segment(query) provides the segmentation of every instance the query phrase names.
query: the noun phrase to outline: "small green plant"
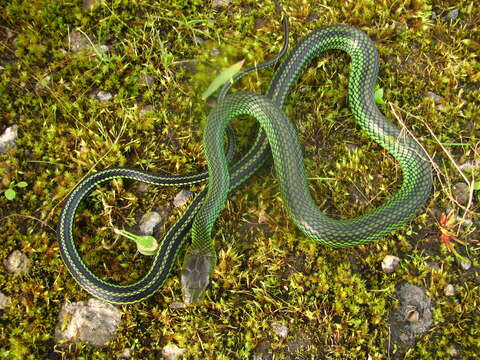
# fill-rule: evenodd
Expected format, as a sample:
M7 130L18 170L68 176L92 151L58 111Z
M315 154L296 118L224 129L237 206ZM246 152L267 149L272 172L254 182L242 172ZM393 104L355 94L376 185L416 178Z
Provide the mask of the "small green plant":
M26 182L22 181L18 183L16 183L13 181L12 181L9 186L7 190L5 190L4 195L7 199L8 200L13 200L16 198L17 192L15 191L15 187L18 188L24 188L28 185Z

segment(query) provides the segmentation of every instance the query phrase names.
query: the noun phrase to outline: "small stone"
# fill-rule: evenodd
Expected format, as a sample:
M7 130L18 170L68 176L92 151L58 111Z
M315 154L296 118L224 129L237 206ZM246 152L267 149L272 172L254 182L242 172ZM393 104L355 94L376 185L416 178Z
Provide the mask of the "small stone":
M381 265L384 272L389 273L391 273L395 271L398 267L400 260L398 257L390 255L386 255L383 260Z
M7 147L13 147L15 144L18 134L18 126L16 125L12 125L4 130L4 131L0 136L0 154L2 153L6 153Z
M174 206L176 207L180 207L186 204L191 197L193 197L193 193L187 190L183 189L175 196L175 197L173 201Z
M213 57L218 57L220 54L221 53L219 48L215 47L213 47L210 52L210 55Z
M144 74L140 76L137 82L138 85L141 86L145 86L150 87L154 85L154 79L152 76L145 74Z
M128 349L126 349L118 356L121 358L127 359L131 357L131 350L127 348Z
M457 200L457 201L463 205L465 205L468 203L470 195L470 191L469 186L465 183L462 182L458 182L453 186L452 191L453 195Z
M171 302L173 303L169 304L169 308L172 309L179 309L186 308L186 304L183 302L175 301L177 302Z
M454 9L452 10L446 15L446 19L449 20L455 20L459 15L459 11L458 9Z
M454 296L456 292L455 289L455 288L452 284L448 284L445 288L444 290L444 294L447 296Z
M459 258L459 263L462 269L466 271L468 271L471 267L472 264L470 259L464 259L466 260L460 259Z
M272 323L272 329L274 333L278 336L282 338L286 338L288 334L288 329L287 325L281 322L278 322L276 321Z
M3 310L10 305L10 297L8 297L2 293L0 291L0 310Z
M101 45L96 46L96 49L100 52L104 54L108 53L110 50L109 46L104 44L99 44Z
M92 298L88 302L83 301L72 303L67 302L63 304L55 331L55 338L57 342L64 341L75 342L80 341L89 343L94 346L102 346L115 338L121 319L121 312L114 306Z
M90 41L88 39L84 34L77 30L73 30L73 31L69 33L67 40L69 47L72 52L77 53L81 51L90 47L91 45Z
M184 354L187 350L180 348L174 344L169 344L162 349L162 355L165 359L166 360L175 360Z
M211 8L216 8L227 7L229 5L230 1L231 0L212 0L211 6L213 7Z
M153 106L148 104L149 105L144 105L140 107L139 113L142 117L143 116L152 111L154 111L154 107Z
M100 4L102 0L84 0L83 5L83 9L91 9L95 7L95 6Z
M406 316L406 320L411 323L418 323L419 319L419 312L414 308L408 312Z
M460 354L456 347L453 345L451 345L448 349L448 353L451 357L455 358L459 357Z
M197 71L198 61L194 60L184 60L177 62L176 65L177 66L185 69L193 74L195 74Z
M113 95L111 93L104 91L100 90L96 92L96 97L100 102L105 103L109 101L113 98Z
M7 270L8 271L15 274L22 274L26 273L29 269L31 263L27 256L20 251L16 250L11 253L6 262L5 266Z
M427 91L425 95L425 97L433 99L435 105L439 105L442 102L443 98L442 96L438 95L433 92L429 91Z
M254 22L255 26L255 30L256 28L257 30L264 27L268 22L268 20L263 18L256 18Z
M459 166L460 169L463 170L473 171L479 169L480 167L480 160L474 160L472 161L467 161Z
M140 193L144 193L148 191L149 190L148 185L147 183L139 182L138 181L138 185L136 187L136 191L138 191Z
M140 221L139 227L141 232L145 235L152 235L155 227L162 222L162 218L159 213L158 213L154 211L150 211L152 212L148 212L143 215Z

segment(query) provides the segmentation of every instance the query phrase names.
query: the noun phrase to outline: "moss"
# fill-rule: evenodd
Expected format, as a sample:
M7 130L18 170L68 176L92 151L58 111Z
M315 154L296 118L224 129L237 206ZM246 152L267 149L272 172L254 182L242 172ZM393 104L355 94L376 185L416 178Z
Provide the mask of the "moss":
M385 104L380 109L395 122L389 102L397 105L396 112L426 148L442 172L428 205L410 224L374 244L338 251L311 244L287 218L272 170L266 166L230 199L216 226L215 239L220 261L202 306L171 310L168 305L181 299L178 265L163 289L143 303L125 307L121 328L116 339L101 350L82 343L62 348L54 346L54 330L62 302L87 299L88 295L74 282L61 261L54 233L63 200L74 185L90 172L114 166L126 166L184 174L206 169L201 143L202 125L210 109L199 96L219 70L244 58L249 65L261 62L276 54L282 45L281 26L272 3L246 0L233 1L226 9L213 9L200 0L149 1L145 0L107 2L90 10L82 10L81 1L14 0L0 6L0 112L2 127L19 124L17 147L0 156L1 192L12 182L25 181L29 186L18 189L14 202L0 196L0 260L19 248L33 261L30 273L18 277L0 271L0 290L11 298L11 306L1 314L0 357L15 359L59 358L110 359L130 347L134 358L159 358L164 345L172 343L186 349L189 359L250 359L261 349L278 359L359 358L383 359L395 355L389 340L388 315L396 308L395 286L406 280L424 288L435 303L434 326L406 355L406 359L443 359L454 344L464 359L474 358L479 351L479 319L478 230L463 225L458 235L469 243L467 248L456 247L473 260L473 270L461 271L454 256L439 243L438 215L451 207L464 214L449 194L450 187L463 180L427 127L433 131L459 164L479 158L479 67L480 7L471 1L339 1L332 3L295 0L283 1L291 22L292 43L321 26L344 22L363 29L375 40L381 58L378 84L384 91ZM398 165L358 130L346 104L349 58L335 51L321 56L302 77L284 109L296 125L304 146L311 185L317 201L329 214L344 218L353 217L377 206L401 184ZM76 233L83 258L97 274L122 283L140 277L150 260L136 255L134 244L114 240L110 225L133 226L145 211L168 205L177 190L149 187L146 194L137 193L135 184L119 182L98 188L78 213ZM87 35L94 45L109 45L107 54L68 51L67 36L77 28ZM267 69L246 77L235 88L259 92L266 91L274 69ZM401 267L394 274L384 274L379 264L386 253L402 257ZM244 149L256 125L249 119L236 121ZM287 324L290 332L286 339L275 336L270 325L277 320ZM90 97L96 89L111 92L115 97L105 104ZM448 282L456 286L457 296L447 298L442 291ZM424 96L428 90L444 97L439 105ZM140 117L141 104L152 104L156 110ZM466 217L478 215L478 194ZM460 9L458 18L450 21L445 16L454 8ZM181 63L196 60L196 73ZM175 210L164 227L170 226L181 211ZM146 75L154 77L153 85L138 81ZM465 176L479 178L478 170L465 170ZM257 19L269 20L257 30ZM34 90L39 81L45 91Z

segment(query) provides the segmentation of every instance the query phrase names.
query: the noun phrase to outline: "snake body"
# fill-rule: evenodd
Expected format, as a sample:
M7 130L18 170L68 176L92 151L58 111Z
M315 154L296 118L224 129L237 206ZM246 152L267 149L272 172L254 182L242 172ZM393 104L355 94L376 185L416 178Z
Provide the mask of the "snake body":
M431 166L424 150L408 132L402 131L384 117L375 104L373 93L378 71L378 56L375 46L368 36L361 31L346 25L334 25L318 29L300 41L277 70L266 95L240 92L225 96L209 115L204 134L204 145L209 173L180 177L160 176L137 170L118 168L101 171L83 180L70 194L62 211L58 233L61 255L72 276L89 292L96 297L112 303L126 304L140 301L152 295L164 282L170 272L177 254L190 232L192 237L192 242L185 255L182 274L182 284L186 303L197 301L205 290L216 261L211 232L214 223L224 205L228 194L251 176L271 154L285 205L292 220L306 236L326 246L340 248L369 243L382 237L408 222L429 197L432 184ZM351 56L351 69L348 94L349 104L357 122L364 132L385 149L399 162L403 172L403 182L396 194L376 209L356 218L347 220L331 219L318 209L308 189L301 148L293 126L281 109L290 91L313 58L330 49L343 50ZM182 185L202 181L208 177L208 186L195 197L182 216L165 235L147 273L138 282L128 285L116 285L99 279L83 262L77 251L72 234L75 212L82 199L98 184L117 178L126 178L158 185ZM223 139L229 122L240 115L252 115L261 125L252 146L239 161L229 166L229 157L225 155ZM231 145L226 153L231 154Z

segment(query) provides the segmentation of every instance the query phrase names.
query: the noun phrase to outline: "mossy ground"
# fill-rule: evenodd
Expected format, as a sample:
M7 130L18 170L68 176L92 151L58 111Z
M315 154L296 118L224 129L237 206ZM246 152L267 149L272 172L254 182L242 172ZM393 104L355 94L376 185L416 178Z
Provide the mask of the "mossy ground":
M439 240L438 216L451 207L461 216L465 211L451 199L451 187L463 178L439 145L444 144L457 164L480 159L478 145L480 136L479 101L480 6L475 1L371 0L326 1L288 0L282 2L290 17L292 43L322 25L345 23L361 28L375 40L381 59L378 86L384 89L387 104L380 107L389 119L396 121L389 103L427 150L444 175L435 179L435 188L428 204L409 225L371 245L337 251L308 242L287 218L272 169L267 166L231 198L216 225L215 240L220 260L203 304L185 309L170 309L168 304L181 300L178 265L163 289L147 301L123 308L123 320L116 340L99 350L85 344L61 348L55 346L53 334L62 302L84 300L90 297L73 280L61 260L54 232L64 197L87 173L111 167L124 166L178 173L190 173L206 168L201 145L202 125L210 109L199 96L219 70L244 58L248 64L260 63L278 53L282 42L281 26L271 1L235 0L226 8L212 9L209 1L193 0L154 1L144 0L116 0L90 10L83 10L81 1L14 0L0 4L0 129L18 123L19 137L15 148L0 157L0 190L5 190L12 181L28 183L11 202L0 196L0 258L3 262L13 250L20 249L33 261L29 274L17 277L0 270L0 291L11 297L11 306L0 315L0 357L15 359L112 359L126 348L132 348L133 358L160 358L160 349L170 342L187 350L187 359L252 359L255 352L265 348L277 359L389 359L396 352L389 342L388 316L396 308L395 286L405 281L421 286L435 303L434 326L405 357L409 359L445 359L451 344L459 350L461 358L472 359L480 353L478 247L479 232L463 225L458 236L468 242L467 248L456 247L473 261L473 268L465 273ZM319 204L332 216L353 217L380 204L400 183L400 170L389 157L358 130L346 104L349 62L347 55L337 52L322 55L303 76L285 108L301 134L313 191ZM149 262L136 254L133 244L115 240L110 225L133 226L145 211L168 206L177 190L149 188L147 195L136 191L136 185L125 182L99 188L78 214L76 233L83 258L98 274L121 283L140 277ZM78 27L96 44L109 44L108 54L69 51L68 34ZM274 69L248 75L236 88L259 92L266 91ZM394 274L385 274L379 265L386 254L398 255L403 261ZM114 99L104 104L89 96L94 89L114 93ZM272 322L287 323L290 333L284 340L273 334ZM468 220L478 216L478 192L465 215ZM442 291L449 282L457 287L456 297L446 297ZM438 106L424 95L429 90L444 97ZM156 110L140 117L140 104L153 104ZM196 74L181 64L193 59L198 62ZM155 79L150 87L137 81L147 74ZM244 146L253 129L240 131ZM478 170L464 172L468 179L480 177ZM448 20L447 13L458 8L458 19ZM166 226L181 212L175 209Z

